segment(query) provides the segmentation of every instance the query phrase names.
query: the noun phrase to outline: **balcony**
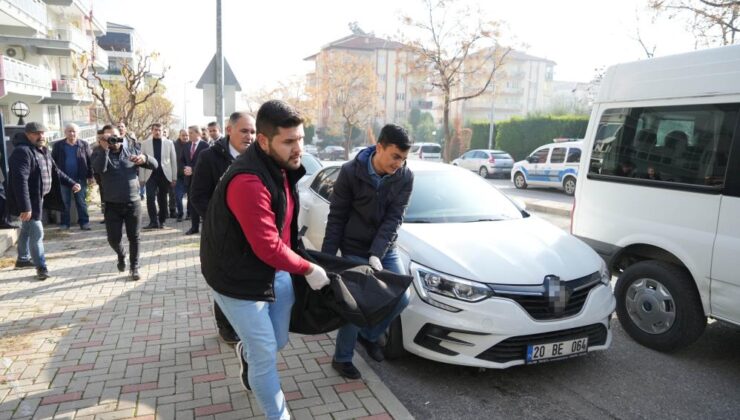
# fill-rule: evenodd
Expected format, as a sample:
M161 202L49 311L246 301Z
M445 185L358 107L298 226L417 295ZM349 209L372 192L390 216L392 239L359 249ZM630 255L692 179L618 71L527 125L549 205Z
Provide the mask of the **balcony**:
M46 33L47 22L47 13L46 4L33 0L0 0L0 17L0 21L2 25L17 27L22 27L30 29L34 32Z
M51 73L46 69L23 62L6 56L0 55L0 97L10 94L14 94L38 97L49 97L51 89Z
M78 79L54 79L51 83L51 95L43 99L40 103L47 104L68 105L72 106L77 105L90 105L93 101L92 96L83 82Z

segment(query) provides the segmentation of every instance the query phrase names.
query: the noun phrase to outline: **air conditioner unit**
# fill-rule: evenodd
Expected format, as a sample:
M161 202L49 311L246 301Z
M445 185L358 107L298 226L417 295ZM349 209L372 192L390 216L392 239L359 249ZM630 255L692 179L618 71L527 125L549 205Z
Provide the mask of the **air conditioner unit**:
M23 47L21 46L9 46L5 49L4 54L5 56L19 60L24 60L25 58L25 51Z

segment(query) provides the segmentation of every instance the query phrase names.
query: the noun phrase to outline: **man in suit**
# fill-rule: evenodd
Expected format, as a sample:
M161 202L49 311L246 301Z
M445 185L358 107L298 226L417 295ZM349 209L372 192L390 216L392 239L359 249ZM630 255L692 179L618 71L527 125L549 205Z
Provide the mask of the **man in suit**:
M214 143L218 141L222 138L221 129L218 122L214 121L208 123L207 128L209 137L208 141L209 145L213 145Z
M163 229L167 215L167 198L170 187L176 185L177 167L177 161L175 147L172 141L163 137L161 123L156 123L151 126L151 138L142 143L141 153L151 156L160 164L155 171L142 167L139 174L140 182L146 185L147 211L151 222L143 229Z
M175 189L175 196L176 218L177 222L183 222L184 212L182 201L187 192L185 184L184 165L183 155L187 149L189 151L190 142L188 132L186 129L181 129L177 140L174 142L177 160L177 179ZM188 208L188 219L190 216L190 212Z
M193 171L197 163L199 154L209 148L208 143L201 140L199 127L195 125L189 127L188 132L190 140L189 147L185 147L182 152L182 162L184 166L185 183L185 187L189 190L192 183ZM191 202L189 193L187 208L191 216L191 228L184 234L191 235L199 233L200 221L200 216L197 210L195 210Z

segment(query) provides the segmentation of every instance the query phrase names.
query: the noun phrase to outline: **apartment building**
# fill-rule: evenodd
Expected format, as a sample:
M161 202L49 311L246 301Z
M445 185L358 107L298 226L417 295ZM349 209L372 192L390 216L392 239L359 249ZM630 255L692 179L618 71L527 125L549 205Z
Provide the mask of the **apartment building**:
M403 44L358 31L353 34L324 45L319 52L304 59L315 62L315 70L307 75L307 84L318 91L316 109L318 110L317 123L318 128L326 127L337 118L336 113L328 102L322 100L321 92L327 91L328 87L322 85L322 72L326 63L326 56L334 52L342 52L365 59L372 65L377 81L377 105L374 111L376 124L395 123L402 123L406 121L412 108L417 107L431 110L431 104L422 88L422 84L418 77L414 77L409 70L411 57L405 50Z
M122 67L126 64L128 64L135 69L136 63L136 51L142 48L142 41L133 27L107 21L105 33L97 37L97 45L106 52L108 59L108 63L107 70L100 75L105 79L123 79L121 72Z
M18 122L18 117L13 114L11 107L14 103L21 102L29 108L25 121L40 121L48 127L47 137L51 139L62 137L64 124L74 122L81 126L81 137L88 139L95 137L95 127L90 123L89 106L93 103L93 99L86 87L84 80L79 79L78 57L83 54L94 57L93 65L103 72L108 66L108 54L94 43L95 37L104 34L106 29L101 21L93 12L89 0L0 0L0 111L3 115L6 125L12 126Z
M496 97L493 105L494 121L508 120L512 117L523 117L530 113L545 109L550 103L553 87L553 71L556 63L549 59L533 56L517 50L511 50L504 59L501 67L495 74L495 94L492 89L477 97L460 103L455 109L464 121L477 120L490 120L492 104L492 97Z

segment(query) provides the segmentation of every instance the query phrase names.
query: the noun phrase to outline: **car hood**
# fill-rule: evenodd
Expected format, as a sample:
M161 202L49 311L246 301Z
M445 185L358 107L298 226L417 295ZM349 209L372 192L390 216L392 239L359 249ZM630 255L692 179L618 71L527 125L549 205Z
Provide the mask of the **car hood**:
M556 275L565 281L579 278L599 270L602 260L588 245L547 222L534 216L522 219L486 222L425 224L404 223L399 233L399 246L410 255L411 260L435 270L462 278L488 283L527 285L542 284L546 275Z

